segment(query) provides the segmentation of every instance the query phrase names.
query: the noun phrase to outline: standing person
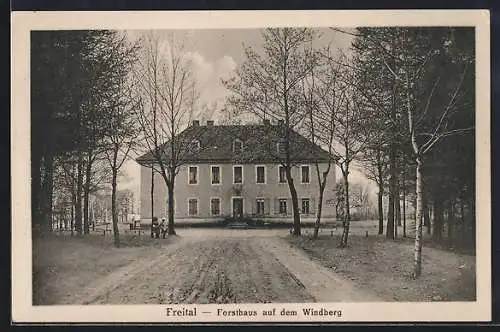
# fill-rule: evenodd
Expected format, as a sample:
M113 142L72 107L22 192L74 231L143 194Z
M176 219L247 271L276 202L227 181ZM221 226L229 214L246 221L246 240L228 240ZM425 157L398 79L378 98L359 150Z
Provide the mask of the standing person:
M159 228L158 221L157 217L153 217L152 219L151 230L151 237L154 238L159 238Z
M160 227L162 235L163 238L165 239L167 231L167 225L165 217L164 219L163 217L160 225Z

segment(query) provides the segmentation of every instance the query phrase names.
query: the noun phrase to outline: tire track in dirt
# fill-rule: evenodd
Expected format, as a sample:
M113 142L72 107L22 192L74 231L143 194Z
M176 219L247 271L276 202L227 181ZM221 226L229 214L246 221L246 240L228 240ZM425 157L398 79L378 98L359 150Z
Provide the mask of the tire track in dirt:
M295 280L304 286L306 291L318 302L350 302L383 301L371 291L360 290L352 283L339 276L334 272L327 269L316 262L308 258L305 253L301 252L297 249L293 248L283 240L278 238L271 239L267 238L260 238L259 243L263 246L264 250L272 254L281 265L293 275Z

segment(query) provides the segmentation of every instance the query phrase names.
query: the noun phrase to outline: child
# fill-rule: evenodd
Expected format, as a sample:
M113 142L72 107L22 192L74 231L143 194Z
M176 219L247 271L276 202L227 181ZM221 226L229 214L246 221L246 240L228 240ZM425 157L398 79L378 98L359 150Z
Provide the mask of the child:
M165 218L162 218L162 223L161 221L160 228L162 233L162 237L165 239L167 231L167 224Z

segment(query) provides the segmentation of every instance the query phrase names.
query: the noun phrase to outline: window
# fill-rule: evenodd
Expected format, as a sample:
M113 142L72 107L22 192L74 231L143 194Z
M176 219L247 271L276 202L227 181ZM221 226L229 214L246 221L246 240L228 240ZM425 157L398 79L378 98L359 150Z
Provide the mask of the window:
M197 184L198 182L198 167L196 166L190 166L189 169L189 184Z
M211 215L216 216L220 215L220 199L218 198L212 198L210 202L211 208Z
M264 215L265 211L264 204L264 199L256 199L256 211L257 215Z
M279 166L279 183L285 183L286 181L286 174L285 167L281 166Z
M265 168L265 166L256 166L256 183L262 184L266 183Z
M276 144L277 150L277 154L280 154L285 153L285 146L284 142L279 142Z
M302 214L309 214L310 212L310 202L309 198L304 198L302 199L302 203L301 210Z
M301 167L301 182L304 183L308 183L310 182L309 171L309 166L307 165L305 165Z
M221 180L220 175L220 167L218 166L212 166L211 169L211 183L214 184L220 184Z
M193 152L198 152L200 148L200 142L197 140L192 140L191 143L190 150Z
M192 198L188 199L188 213L190 216L194 216L198 214L198 199L196 198Z
M243 145L242 141L237 139L233 143L233 152L236 153L241 153L242 149L243 149Z
M235 184L239 184L243 182L243 171L242 166L233 166L233 183Z
M279 199L279 213L282 214L286 214L287 212L287 200L285 199Z

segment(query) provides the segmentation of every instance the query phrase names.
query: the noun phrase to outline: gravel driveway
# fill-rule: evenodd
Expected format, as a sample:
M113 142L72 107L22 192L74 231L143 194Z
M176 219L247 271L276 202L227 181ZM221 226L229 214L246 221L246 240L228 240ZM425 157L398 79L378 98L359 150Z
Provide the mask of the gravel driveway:
M123 267L89 285L83 291L79 297L82 304L106 304L229 303L270 303L362 301L379 301L374 295L357 289L352 283L341 278L332 271L311 260L302 252L294 248L280 237L285 231L239 230L195 230L185 231L179 230L179 238L171 244L158 249L157 253Z

